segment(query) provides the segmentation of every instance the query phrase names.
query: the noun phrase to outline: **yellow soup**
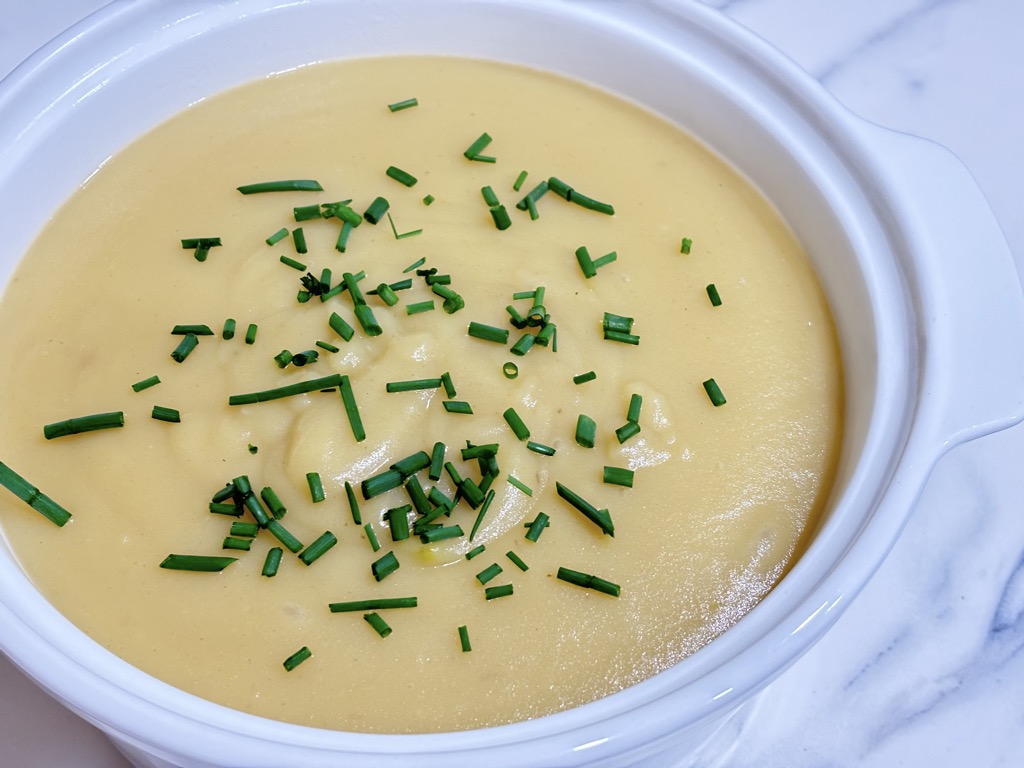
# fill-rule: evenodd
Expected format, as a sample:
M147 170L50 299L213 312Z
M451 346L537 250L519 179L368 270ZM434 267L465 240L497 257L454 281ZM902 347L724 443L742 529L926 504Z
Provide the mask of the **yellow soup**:
M101 167L48 223L12 280L0 307L4 367L0 369L2 461L74 515L59 529L7 492L0 502L5 533L29 576L60 611L96 641L139 668L198 696L267 717L320 727L373 732L424 732L474 728L524 720L595 700L664 670L728 629L772 589L798 554L828 495L841 427L841 366L829 309L801 247L767 202L736 172L679 129L606 93L527 69L469 60L396 58L320 64L250 84L195 105L132 144ZM43 426L107 411L123 414L123 425L46 439ZM236 557L219 572L190 572L160 567L169 554ZM315 179L323 189L240 194L241 185L285 179ZM278 521L252 530L254 503L274 518L267 487L287 510ZM376 604L343 611L350 601L415 598L414 608ZM252 495L217 493L237 478L249 478ZM269 551L281 547L277 575L261 575ZM207 325L212 335L174 335L177 325ZM284 395L277 388L322 379L311 391ZM289 670L283 663L303 647L312 654ZM308 546L335 539L320 556ZM535 204L516 206L540 185Z

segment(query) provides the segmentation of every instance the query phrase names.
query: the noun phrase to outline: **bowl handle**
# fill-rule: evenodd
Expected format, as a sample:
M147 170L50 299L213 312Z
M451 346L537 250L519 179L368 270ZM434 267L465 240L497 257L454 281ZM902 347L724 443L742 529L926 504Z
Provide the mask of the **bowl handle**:
M1005 238L982 191L964 164L952 153L938 144L860 121L861 133L879 160L878 175L891 185L890 203L900 207L893 213L908 243L920 244L921 256L909 266L921 286L919 316L924 341L921 403L935 402L936 407L930 409L933 434L943 449L1016 424L1024 417L1024 297L1021 280Z

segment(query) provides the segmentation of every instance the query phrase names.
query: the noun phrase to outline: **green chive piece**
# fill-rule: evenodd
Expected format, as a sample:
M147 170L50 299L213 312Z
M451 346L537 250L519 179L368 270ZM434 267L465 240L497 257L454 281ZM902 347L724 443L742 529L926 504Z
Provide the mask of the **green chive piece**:
M182 363L196 347L199 344L198 335L191 333L184 335L181 341L171 353L171 357L178 363Z
M528 496L532 497L533 493L532 489L510 474L507 479L508 483L512 485Z
M434 300L427 300L411 303L406 305L406 315L412 315L434 310L435 308L435 304Z
M527 319L523 317L515 307L511 305L507 305L506 310L510 316L510 321L513 326L518 329L524 329L527 325Z
M379 614L373 612L364 614L363 618L377 633L382 638L386 638L392 633L392 629L387 623Z
M252 539L233 537L229 536L224 539L222 546L223 549L249 551L252 544Z
M307 254L308 249L303 228L299 227L292 231L293 242L295 249L298 254Z
M692 239L684 237L681 241L680 253L687 254L691 253L692 245Z
M299 554L299 558L308 566L337 544L337 539L333 533L329 531L325 531Z
M412 506L407 504L399 507L391 508L386 511L384 516L389 526L392 541L401 541L410 538L410 529L408 515L412 510Z
M559 567L556 578L581 587L595 590L614 597L619 597L621 590L619 585L605 579L592 575L562 567Z
M325 219L336 218L354 227L360 226L363 219L360 214L350 207L351 200L334 202L321 204L321 216Z
M370 223L375 225L380 222L388 211L390 203L384 197L377 196L363 214L363 218Z
M165 422L176 423L180 423L181 419L180 413L178 410L168 407L154 405L151 414L151 418Z
M348 240L355 225L347 221L344 221L339 231L339 234L335 244L335 249L341 253L346 253Z
M429 206L436 200L435 196L431 194L427 194L422 200L425 206Z
M350 482L346 480L344 485L347 499L353 521L357 525L361 525L361 514L356 496L353 487Z
M312 204L293 208L293 217L296 222L306 221L323 218L325 218L320 204Z
M381 546L377 536L371 524L367 523L364 527L364 530L374 552L380 551Z
M525 333L511 346L510 351L511 353L518 356L525 356L536 341L537 337L531 333Z
M580 246L575 252L576 259L586 279L594 278L598 272L589 253L588 249L584 246Z
M503 412L503 416L506 422L520 441L525 440L530 437L530 431L514 408L510 407Z
M603 337L606 340L619 342L634 345L638 345L640 340L638 335L605 329Z
M465 556L467 560L470 560L481 554L486 550L486 545L481 544L468 551Z
M258 453L258 446L251 444L249 444L247 448L249 452L249 453L254 455Z
M210 238L187 238L181 240L182 248L186 250L193 250L195 260L199 262L203 262L207 259L210 249L222 245L221 238L216 237Z
M291 362L293 355L289 350L283 350L273 357L274 360L279 368L284 369Z
M638 422L634 421L629 421L614 431L620 445L640 432L641 428Z
M280 262L298 271L303 272L307 271L307 265L292 258L286 255L282 255L278 258Z
M16 496L60 528L71 519L72 514L39 490L6 464L0 461L0 483Z
M492 217L493 222L498 230L503 231L509 228L512 222L505 205L497 205L489 208L489 211Z
M472 542L485 517L488 510L495 497L495 491L489 488L481 505L475 521L470 533L469 540Z
M598 509L579 495L561 483L556 481L557 494L565 500L600 528L607 535L614 536L614 526L610 515L607 509Z
M271 235L266 238L265 241L269 246L275 245L289 235L289 229L286 227L282 227Z
M596 422L590 417L584 414L578 416L575 434L576 443L582 447L589 448L594 448L595 444L596 428Z
M271 519L270 515L262 505L259 498L253 493L250 481L245 475L237 477L232 481L238 494L241 498L241 502L261 527L265 527Z
M336 313L332 313L329 319L328 323L332 330L346 342L350 341L355 332L354 328Z
M229 482L212 497L211 501L215 503L222 503L234 498L236 495L236 488L233 482Z
M336 353L340 351L340 348L325 341L319 340L315 342L315 345L327 351L332 353Z
M513 594L514 589L512 584L504 584L485 588L485 599L489 601L493 599L509 596Z
M703 386L710 400L715 407L718 407L725 404L726 400L719 386L713 377L703 382Z
M232 536L252 538L256 537L260 529L258 523L243 521L236 521L231 524L229 534Z
M277 574L283 555L283 551L281 547L273 547L267 553L261 573L266 577L273 577Z
M236 328L236 321L232 318L227 318L224 322L221 336L225 340L229 340L234 337Z
M634 471L626 468L604 466L603 471L603 483L616 485L633 488Z
M367 336L377 336L382 334L383 330L377 321L372 311L368 305L364 304L356 304L353 311L356 319Z
M263 182L244 185L237 188L243 195L272 192L297 191L323 191L322 187L316 180L300 179L286 180Z
M366 433L358 407L355 398L353 389L348 375L343 375L340 379L339 384L340 394L347 417L354 437L357 442L363 442L366 438Z
M208 325L202 324L180 324L174 326L171 331L171 335L186 335L190 333L200 336L211 336L215 334Z
M161 383L158 375L153 375L130 386L134 392L139 392Z
M418 525L433 520L435 516L431 517L433 510L427 494L424 490L417 477L413 475L409 477L404 486L417 513L426 516L417 522ZM430 520L426 519L430 516Z
M492 141L492 137L484 132L463 152L464 156L471 161L490 162L495 162L494 158L484 156L480 154Z
M527 525L527 532L524 537L532 542L536 542L544 530L549 524L549 516L544 513L538 513L537 517Z
M722 302L720 295L715 285L713 283L706 286L706 292L713 307L721 306Z
M528 175L526 170L522 170L517 177L513 185L513 191L519 191L525 182Z
M418 106L418 99L414 97L399 101L394 103L388 104L389 111L393 113L413 107Z
M614 209L612 205L598 201L577 191L556 177L550 177L548 180L551 190L568 201L576 204L587 209L608 215L614 215Z
M442 404L445 410L450 413L473 415L473 411L471 406L467 401L449 400L445 400Z
M399 298L393 289L387 283L380 283L375 292L387 306L393 306L398 303Z
M548 180L544 179L538 184L519 201L515 206L520 210L529 211L532 219L537 219L536 202L549 191L550 187Z
M318 472L311 472L306 474L307 483L310 491L312 503L318 503L325 500L325 495L321 479Z
M362 481L361 486L362 495L364 499L368 500L386 492L399 487L404 483L405 479L401 472L390 469Z
M440 479L443 467L446 450L446 445L439 441L434 444L431 454L431 460L428 472L428 477L435 482Z
M391 465L390 469L399 472L403 477L403 482L407 478L419 471L428 467L430 463L430 455L424 451L420 451L398 461Z
M506 557L510 560L523 572L527 571L529 567L515 552L510 550L511 551L506 552Z
M580 374L573 376L573 383L577 385L585 383L596 379L596 373L592 370L585 373Z
M431 287L432 292L442 297L443 301L442 308L445 313L452 314L461 309L466 305L461 295L442 284L434 283Z
M119 428L124 426L124 415L122 411L93 414L80 417L76 417L45 425L43 429L44 437L48 440L81 433L112 428Z
M274 490L269 486L263 488L260 493L261 498L267 506L274 518L279 520L285 516L287 509L282 502Z
M329 390L340 385L343 378L339 373L327 376L296 383L268 390L244 394L229 396L228 405L242 405L266 402L287 397L314 392L320 390Z
M372 611L417 607L418 603L417 597L383 598L378 598L362 600L328 603L329 610L333 613Z
M393 393L431 389L436 389L442 386L442 380L440 377L409 380L395 381L386 383L386 392Z
M312 656L312 654L309 648L304 646L287 658L282 664L287 672L291 672L298 666Z
M435 542L464 536L463 529L458 524L425 530L419 534L422 542L427 544Z
M488 186L484 186L481 190L482 195L484 200L487 205L492 207L500 204L500 201L492 187Z
M555 448L533 441L528 441L527 446L528 450L546 456L553 456L556 452Z
M471 652L472 649L467 627L465 624L458 627L458 635L462 652Z
M517 364L509 360L508 362L504 363L502 369L503 375L508 379L515 379L518 375L518 368Z
M634 322L634 318L615 314L608 312L604 312L602 322L602 328L606 331L613 331L625 333L631 332Z
M599 269L604 266L617 260L617 253L614 251L592 260L592 264L595 269Z
M234 504L229 504L214 502L210 502L209 507L210 513L239 517L243 514L244 508Z
M161 562L159 567L174 570L202 572L219 572L238 559L234 557L195 555L170 554Z
M476 574L476 578L483 586L504 571L499 564L494 563Z
M244 340L246 344L250 345L254 344L256 338L258 327L256 323L251 323L248 327Z
M380 582L400 567L400 564L393 551L383 556L371 564L371 571L376 581Z
M627 421L638 422L642 406L642 396L634 392L631 396L627 412Z
M441 375L442 385L445 390L446 395L450 400L458 395L450 372L446 371Z
M403 270L403 274L407 274L415 270L421 266L426 263L426 257L422 257L404 269Z
M401 184L407 187L413 187L417 182L417 178L411 174L395 166L389 166L386 171L387 176L397 181Z
M468 331L468 335L475 338L479 338L484 340L502 344L506 344L510 333L508 329L503 329L473 321L469 323Z

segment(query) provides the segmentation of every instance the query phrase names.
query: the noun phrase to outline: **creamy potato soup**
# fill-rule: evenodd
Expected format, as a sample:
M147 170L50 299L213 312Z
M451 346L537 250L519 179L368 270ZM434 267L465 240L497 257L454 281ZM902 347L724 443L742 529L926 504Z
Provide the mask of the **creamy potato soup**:
M0 310L4 365L0 371L4 533L32 581L67 618L110 651L158 678L206 699L265 717L331 729L402 733L469 729L539 717L603 697L670 667L732 626L775 586L799 553L827 498L841 430L841 364L829 308L802 249L769 204L734 170L676 127L603 92L527 69L469 60L394 58L320 64L265 79L195 104L106 162L49 221L6 289Z

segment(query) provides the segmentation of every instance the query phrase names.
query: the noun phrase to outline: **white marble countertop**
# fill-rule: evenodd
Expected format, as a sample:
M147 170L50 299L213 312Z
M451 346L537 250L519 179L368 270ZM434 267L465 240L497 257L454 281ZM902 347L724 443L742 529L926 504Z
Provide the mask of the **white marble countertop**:
M789 768L927 766L931 768L1018 766L1024 751L1024 514L1019 502L1024 496L1024 428L1016 428L955 449L939 463L904 534L877 576L824 640L764 692L730 728L719 756L696 763L734 768ZM1003 227L1020 269L1024 264L1024 49L1024 3L1019 0L704 0L784 50L856 113L880 124L938 141L959 156L978 179ZM128 764L99 733L51 701L0 656L0 764L28 768L121 768ZM100 0L0 0L0 77L57 32L105 3Z

